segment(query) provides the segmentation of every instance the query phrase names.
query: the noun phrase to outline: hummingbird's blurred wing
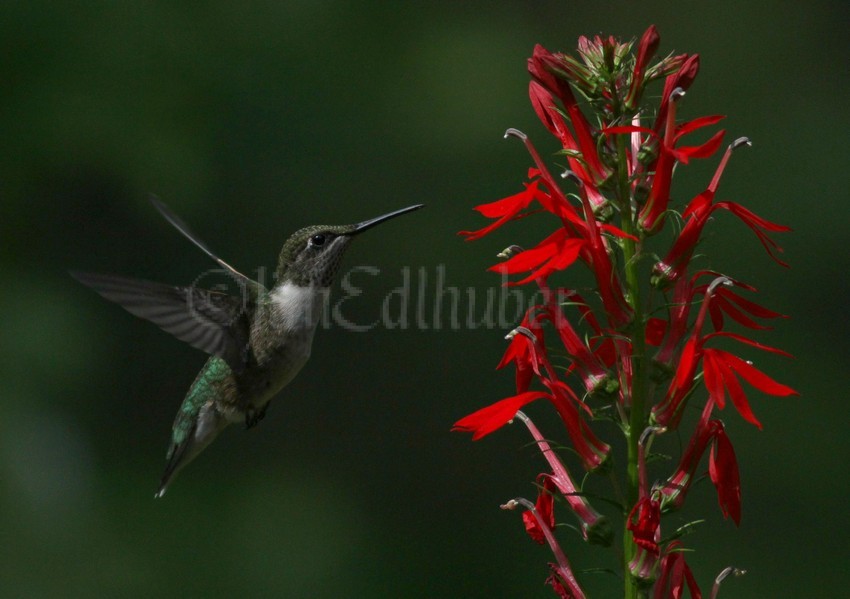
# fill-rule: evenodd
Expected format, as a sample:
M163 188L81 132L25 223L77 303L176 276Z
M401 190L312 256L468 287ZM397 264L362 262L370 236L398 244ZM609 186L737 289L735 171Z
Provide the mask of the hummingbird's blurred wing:
M227 294L191 287L181 287L117 276L77 272L69 272L72 276L107 299L117 303L136 316L149 320L184 342L207 353L222 358L234 372L241 372L245 367L248 357L248 347L250 332L250 316L254 309L253 299L245 297L241 299Z
M155 196L151 194L150 201L163 217L182 234L222 267L235 277L239 283L251 292L255 297L265 290L262 285L238 271L233 267L216 255L188 226L182 219L178 216L164 203Z

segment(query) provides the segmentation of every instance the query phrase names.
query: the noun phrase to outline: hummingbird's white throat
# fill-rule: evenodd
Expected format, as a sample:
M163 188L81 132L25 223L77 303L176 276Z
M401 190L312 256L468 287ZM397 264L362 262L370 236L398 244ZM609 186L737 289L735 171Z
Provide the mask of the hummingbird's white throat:
M275 312L273 322L283 330L291 333L313 331L320 320L323 310L324 302L328 295L328 287L312 286L301 286L287 282L274 288L271 293L271 297Z

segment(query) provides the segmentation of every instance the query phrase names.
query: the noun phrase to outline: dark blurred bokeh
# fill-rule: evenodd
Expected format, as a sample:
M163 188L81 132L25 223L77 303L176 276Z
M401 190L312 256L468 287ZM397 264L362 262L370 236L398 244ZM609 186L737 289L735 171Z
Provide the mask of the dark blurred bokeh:
M762 432L724 413L741 465L745 509L740 530L720 517L710 484L694 490L680 523L708 514L708 521L686 543L697 552L689 559L704 587L726 564L747 568L749 575L726 583L722 597L801 597L847 589L847 467L848 276L847 111L848 8L845 2L705 3L627 2L352 3L342 2L31 2L0 3L0 216L2 412L0 427L0 594L5 597L279 596L284 597L545 597L547 550L526 539L517 514L500 512L497 505L515 495L534 496L533 477L544 465L515 426L477 443L448 429L457 418L511 392L512 374L492 371L504 348L503 329L374 329L362 334L336 326L318 332L310 364L272 405L267 420L247 434L235 426L180 476L164 500L153 500L174 411L205 357L100 298L68 277L67 268L111 272L187 285L212 264L160 219L145 199L152 192L166 201L224 258L246 272L273 266L284 237L304 224L353 222L416 202L428 208L364 235L347 254L346 265L380 268L351 279L363 292L342 307L355 324L376 320L385 295L424 268L432 301L440 264L448 286L484 290L496 282L484 271L505 244L534 242L544 230L525 225L467 245L454 232L483 224L470 207L517 191L529 162L520 143L501 140L506 127L526 129L547 153L555 150L527 103L525 60L537 41L554 50L571 50L579 34L612 33L629 39L656 22L662 35L662 51L700 52L703 68L682 109L683 117L723 112L731 138L747 134L755 147L735 154L720 193L796 230L781 240L792 270L773 265L749 231L728 215L718 215L706 245L714 266L759 287L765 304L793 316L760 339L796 354L793 362L757 356L768 371L802 392L801 398L752 397ZM616 566L612 556L563 536L575 569ZM717 162L681 171L679 200L702 188ZM617 596L618 580L604 573L584 578L594 597ZM545 421L545 405L530 410Z

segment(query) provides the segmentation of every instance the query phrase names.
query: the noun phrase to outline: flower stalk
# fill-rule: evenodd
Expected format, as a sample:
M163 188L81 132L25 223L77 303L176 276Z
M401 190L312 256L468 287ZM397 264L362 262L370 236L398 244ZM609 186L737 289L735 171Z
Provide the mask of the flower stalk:
M636 316L632 322L629 333L629 343L631 350L631 363L632 383L626 403L629 417L628 425L624 430L627 449L626 484L626 499L628 505L637 505L640 494L639 438L646 424L645 412L647 384L645 324L641 316ZM628 159L626 151L627 135L618 135L616 139L619 177L617 197L621 216L621 227L628 235L635 235L637 231L633 224L628 179ZM643 314L637 243L630 236L623 240L623 260L625 272L626 296L633 313L637 315ZM638 549L627 526L623 532L624 553L624 568L631 571L630 565L637 555ZM638 597L638 587L633 576L626 576L625 581L625 595L626 599Z
M544 300L531 308L508 337L509 344L498 367L515 367L516 393L458 420L453 429L472 433L474 441L491 434L515 418L525 423L549 469L539 475L537 504L520 498L505 505L526 507L522 518L531 539L550 545L556 560L547 581L561 597L583 597L579 572L574 574L555 535L555 500L563 501L578 519L581 540L606 547L613 544L612 518L593 507L571 469L608 473L622 526L620 561L625 599L681 597L686 587L692 597L700 596L699 586L685 559L686 549L678 539L663 540L664 516L682 507L705 460L722 514L737 525L741 518L741 483L734 449L722 422L714 416L729 402L745 421L761 428L742 383L776 398L797 394L731 351L716 347L719 339L787 357L785 352L740 334L741 329L760 333L770 328L763 321L784 317L740 294L757 290L718 271L696 268L705 258L695 252L716 211L728 211L753 231L771 259L782 265L781 248L771 236L791 229L760 217L737 202L714 199L734 148L751 145L741 137L728 146L705 190L682 207L674 201L674 176L694 160L711 159L720 148L726 131L717 130L701 143L687 146L698 132L718 124L723 116L709 115L682 122L686 95L699 71L699 55L678 54L656 59L661 37L652 25L635 44L610 37L580 38L576 54L553 54L538 44L528 61L530 102L541 123L556 139L568 169L558 182L528 134L509 128L504 136L521 140L532 162L523 191L475 209L493 222L478 230L460 232L468 240L480 239L532 214L549 215L554 231L529 250L511 244L491 270L507 278L507 285L536 285ZM571 465L560 457L522 409L539 399L554 407L565 427L565 437L579 459ZM667 431L680 429L690 440L675 466L664 464L650 475L649 444ZM614 417L625 442L624 460L611 459L614 445L601 438L596 421ZM595 283L591 289L564 289L551 282L564 270L588 268ZM686 411L696 408L701 415L693 431L685 431ZM545 331L554 331L555 347L544 344ZM662 93L646 89L663 80ZM611 471L613 462L623 464L621 472Z

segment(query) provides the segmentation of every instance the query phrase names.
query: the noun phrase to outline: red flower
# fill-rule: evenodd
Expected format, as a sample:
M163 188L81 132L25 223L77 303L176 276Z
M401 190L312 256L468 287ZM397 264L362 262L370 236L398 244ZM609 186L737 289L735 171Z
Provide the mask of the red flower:
M655 356L654 361L663 367L672 370L676 350L688 332L688 322L693 294L693 279L681 278L676 284L673 296L673 300L669 308L669 318L664 339Z
M588 425L581 417L574 403L577 399L567 385L559 382L555 383L547 380L551 393L536 391L525 392L501 400L483 408L457 421L451 431L468 432L473 433L473 440L477 440L497 430L509 422L524 405L541 398L547 398L552 402L564 423L575 450L588 470L594 470L603 464L610 450L610 446L599 440Z
M552 575L547 581L563 597L574 599L584 599L585 596L574 575L568 560L562 549L553 535L550 527L537 511L536 507L524 498L516 498L502 505L502 509L514 509L520 505L526 507L531 516L537 519L537 525L544 539L549 545L558 564L550 564Z
M628 93L625 99L625 104L627 108L632 110L636 108L643 90L646 69L650 60L657 51L660 41L660 37L655 26L651 25L644 33L639 44L631 81Z
M751 329L763 330L771 328L753 320L751 316L764 319L781 318L786 318L786 316L777 312L768 309L742 297L725 285L714 290L714 297L709 307L709 311L714 329L718 331L724 328L724 313L741 325ZM751 291L756 291L753 287L730 279L733 285Z
M548 385L552 393L553 404L558 412L570 438L573 448L581 459L584 466L588 471L596 470L605 462L610 451L610 446L598 439L589 425L581 416L575 404L580 403L578 399L569 387L559 381L558 382L548 381Z
M761 428L750 407L745 394L738 380L738 375L756 388L770 395L779 396L798 395L793 389L777 382L754 367L749 363L726 351L704 347L707 342L716 337L727 337L747 344L762 350L790 357L786 352L750 340L740 335L721 331L702 336L701 329L715 289L719 284L732 282L724 277L719 277L706 289L705 298L691 335L681 353L675 376L663 401L652 408L652 419L661 425L674 427L678 425L684 403L692 392L698 366L702 362L705 385L711 399L722 409L725 404L726 392L743 418Z
M575 132L575 136L570 130L550 91L536 81L530 81L529 86L529 96L537 116L548 130L559 139L566 153L570 167L583 181L594 185L603 182L610 174L610 170L604 166L599 158L591 129L582 112L574 102L565 106L567 114Z
M564 149L576 152L578 147L570 131L567 126L561 111L556 108L553 96L545 87L536 81L530 81L529 86L529 96L533 107L538 117L546 128L559 139ZM577 167L583 171L583 166L573 159L576 164L571 164L572 169Z
M711 271L698 271L690 279L682 278L677 280L669 310L669 322L664 331L664 337L654 358L655 362L667 369L672 369L676 349L683 341L688 332L688 320L691 306L696 295L705 294L709 285L694 285L698 279L707 275L718 277L718 273ZM765 329L769 328L754 321L753 317L766 319L786 317L781 314L763 307L740 296L726 285L714 286L712 300L708 304L708 312L715 330L722 330L724 323L724 314L747 328L756 329ZM726 277L730 285L751 291L756 291L753 287ZM656 334L662 325L655 323Z
M643 497L634 506L627 519L627 527L632 533L632 537L636 546L634 555L629 563L629 570L635 578L645 581L651 581L655 578L660 550L658 543L660 536L660 523L661 517L659 501L650 497Z
M543 313L548 317L555 327L568 356L572 358L574 367L581 379L589 395L593 395L598 391L606 389L607 383L612 379L604 366L577 333L563 313L562 308L550 302Z
M581 531L584 539L593 544L608 546L612 543L613 533L607 519L596 511L581 493L564 465L529 417L520 411L516 416L525 423L552 470L552 474L540 474L538 480L543 479L543 488L539 491L537 509L539 514L545 517L551 509L552 493L556 490L560 492L567 503L581 523ZM524 517L527 532L539 542L537 534L542 533L537 526L532 514L526 513ZM550 527L555 525L553 516Z
M697 468L706 449L714 436L716 429L715 421L710 421L711 405L707 405L685 451L682 455L678 467L659 490L661 505L664 510L676 509L682 506L693 479Z
M537 503L534 504L534 509L537 510L537 516L530 510L526 510L522 515L522 520L525 525L525 530L535 543L543 545L546 541L546 537L543 533L540 522L542 522L551 529L555 528L555 503L552 494L555 490L555 486L548 474L540 474L537 478L538 482L542 479L543 483L537 494Z
M560 599L577 599L585 596L582 594L577 594L568 587L568 583L564 581L560 574L557 564L551 563L549 564L550 574L545 581L545 583L551 586Z
M675 472L658 491L662 509L676 509L682 506L702 457L710 445L712 449L709 455L709 474L718 494L719 503L725 517L731 516L736 525L740 525L741 507L741 494L739 472L734 450L726 434L722 422L710 418L714 402L710 399L704 409L700 420Z
M755 417L750 407L745 394L737 377L741 377L754 387L770 395L779 396L799 395L796 391L789 387L779 383L757 369L750 363L726 351L706 348L702 353L705 384L710 396L722 410L724 406L727 391L733 404L744 419L761 428L761 424ZM791 357L787 352L758 343L732 333L718 332L703 337L703 343L713 337L724 336L737 340L763 350Z
M642 229L648 233L658 232L664 221L664 217L668 207L673 170L677 161L686 164L693 158L705 158L711 156L719 147L725 132L721 130L716 133L707 141L701 145L676 147L676 143L684 136L700 128L714 124L724 117L718 115L701 117L685 123L677 127L675 123L676 108L676 100L682 95L681 90L673 91L672 104L667 113L666 125L663 135L657 130L630 125L608 127L602 130L607 135L639 132L648 134L652 138L659 139L659 155L655 163L654 172L651 178L650 191L646 203L639 213L638 221Z
M683 214L685 225L665 258L654 265L652 283L658 286L665 286L677 280L686 270L705 225L714 211L720 209L728 210L740 218L758 237L770 256L781 265L788 267L776 254L783 250L766 233L771 232L786 232L792 229L763 219L736 203L728 202L713 203L720 178L734 148L751 144L747 138L740 138L729 145L707 189L695 197L689 204Z
M531 382L535 374L540 375L539 365L532 347L522 335L510 335L510 343L496 369L500 369L512 362L515 364L517 393L522 393L528 391ZM544 346L543 339L543 330L536 318L531 318L532 314L537 310L537 306L533 306L526 313L519 327L529 330L534 337L540 340L540 344Z
M534 541L542 545L546 542L545 536L540 523L541 521L551 529L555 527L555 520L553 508L553 496L552 494L555 490L555 486L550 476L546 474L542 474L537 477L538 481L543 480L542 487L539 489L538 496L535 506L537 517L531 510L526 510L523 514L522 518L527 532Z
M688 56L683 54L680 58L683 62L679 68L665 79L664 88L661 95L661 100L656 119L653 129L660 132L662 124L666 122L671 96L674 90L678 88L686 92L695 79L699 70L699 55L694 55Z
M475 209L484 215L497 221L477 231L461 231L469 240L478 239L511 220L521 217L533 201L537 201L543 209L559 217L564 225L533 248L526 250L491 268L495 272L510 274L531 271L525 278L508 284L521 284L540 279L545 280L553 273L566 268L580 258L585 262L594 274L606 312L614 328L623 328L631 319L631 310L625 300L622 289L610 258L608 246L602 232L622 238L630 236L614 226L597 223L594 213L596 207L593 198L603 198L591 181L582 181L579 190L582 199L584 219L571 206L526 136L515 130L509 130L508 134L518 136L524 143L538 167L528 173L541 178L528 184L525 192L488 204L480 205ZM592 146L582 150L585 162L591 151L595 152ZM560 116L555 114L551 123L559 122ZM540 187L541 182L547 190Z
M710 453L709 468L709 475L717 490L721 509L725 517L731 517L736 525L740 525L741 509L741 489L739 472L735 453L722 425L716 431L713 451Z
M565 79L554 75L552 71L560 68L562 64L559 60L541 45L537 44L534 48L532 56L527 60L527 68L532 77L547 90L556 96L564 106L575 105L576 101L569 84Z
M618 344L621 342L630 345L627 339L622 336L603 329L590 306L580 294L573 290L561 288L556 292L561 306L571 305L578 309L580 315L579 322L587 323L595 335L588 339L587 345L600 363L608 370L617 362L618 350L624 349ZM631 353L627 350L625 354Z
M627 527L633 534L633 539L636 545L655 555L659 554L658 538L660 534L660 526L661 514L659 501L648 497L644 497L636 503L629 514Z
M573 361L567 372L577 371L590 395L600 390L609 390L611 386L611 379L604 365L596 355L577 334L564 314L551 291L541 282L544 295L548 297L546 306L532 306L527 312L520 326L507 336L511 342L496 369L500 369L513 361L516 368L517 392L528 391L530 382L535 374L546 384L546 380L550 379L554 380L554 370L546 357L541 322L545 318L551 321L557 330L567 354ZM546 369L545 374L541 369L541 365Z
M603 335L596 318L581 296L570 290L560 289L554 293L541 278L537 282L544 296L545 305L535 305L528 310L520 326L507 336L511 342L497 368L501 368L511 362L515 363L517 370L517 386L518 392L527 390L533 374L546 378L541 373L540 367L544 362L551 379L555 380L554 371L548 363L545 350L541 321L546 318L553 324L572 363L566 373L576 372L581 379L588 394L593 395L599 391L613 393L618 385L605 367L613 363L615 352L611 338ZM562 305L568 299L576 299L583 319L595 330L600 341L596 349L592 349L577 333L564 313Z
M694 576L690 568L685 561L685 555L682 550L682 542L673 540L666 548L665 555L661 562L661 571L658 579L655 584L654 599L680 599L686 585L692 599L701 599L701 593Z
M610 446L600 441L585 420L581 418L577 405L590 412L589 408L578 399L570 387L558 380L556 372L552 366L540 341L529 329L518 328L514 332L514 338L522 338L528 345L528 353L524 358L547 388L549 393L526 391L500 401L479 410L456 422L452 430L472 432L474 441L496 430L513 418L518 410L527 403L543 397L548 398L559 413L569 435L575 450L588 470L594 470L603 464L610 450ZM511 351L516 357L521 354L515 349Z
M635 238L610 225L600 225L595 218L593 208L589 200L588 191L594 188L583 184L578 187L583 202L584 214L586 223L585 234L586 244L583 248L582 258L587 263L594 275L606 314L614 328L623 328L631 321L632 311L625 299L620 282L613 266L606 241L601 234L601 229L620 238Z

